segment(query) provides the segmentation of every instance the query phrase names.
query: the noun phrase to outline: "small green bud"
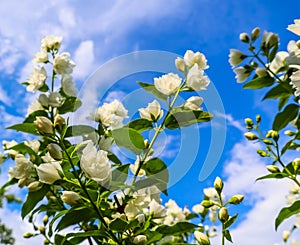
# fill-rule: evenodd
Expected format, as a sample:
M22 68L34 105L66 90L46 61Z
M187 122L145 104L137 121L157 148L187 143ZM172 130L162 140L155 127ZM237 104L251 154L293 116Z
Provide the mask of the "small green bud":
M267 170L272 173L277 173L281 172L279 168L277 166L273 165L269 165L265 167L267 168Z
M241 41L245 43L249 43L250 39L248 34L246 33L241 33L239 37Z
M268 140L264 139L263 142L268 145L272 145L274 143L270 140Z
M258 115L256 117L256 122L259 123L261 122L261 117L262 116Z
M247 139L251 141L254 140L258 139L258 136L251 132L246 132L244 135Z
M39 230L41 234L45 234L45 227L44 226L40 226L39 229Z
M234 195L228 200L228 203L236 205L241 203L243 201L244 197L244 195L238 194Z
M50 244L49 238L48 240L47 237L44 241L44 244Z
M29 238L35 235L29 232L27 232L22 236L25 238Z
M228 211L226 207L222 207L219 211L218 216L219 220L223 223L227 221L229 218L229 216Z
M300 50L300 41L299 39L296 43L296 45Z
M62 154L62 150L60 146L59 145L54 143L50 143L47 147L47 149L51 157L56 160L61 160L63 156Z
M252 128L254 124L252 119L251 118L247 118L246 117L245 122L246 125L251 127Z
M288 242L287 241L290 236L290 231L285 231L287 230L283 231L282 236L282 238L284 242Z
M284 133L285 135L290 136L294 136L296 133L290 130L286 130Z
M293 160L292 164L295 170L298 170L300 166L300 158L297 158Z
M54 127L56 128L61 132L63 128L66 123L65 124L65 120L62 116L58 115L57 115L54 120Z
M261 157L265 157L268 156L267 152L266 152L262 150L257 150L257 152Z
M46 214L43 218L43 224L46 225L47 225L47 224L49 220L48 214L47 216Z
M208 236L203 233L199 231L195 231L194 234L196 240L202 245L209 245L211 244L209 239Z
M212 201L207 200L203 200L201 203L202 206L206 208L209 208L215 205Z
M224 184L220 177L216 177L215 181L214 182L214 187L216 191L220 194L222 191Z
M28 187L29 192L33 192L37 191L41 189L43 185L42 183L38 181L33 181L35 182L31 182L27 187Z
M260 29L261 28L257 27L253 29L251 33L251 37L252 41L254 41L259 37L260 33Z
M269 130L266 135L267 138L271 138L275 140L276 142L279 138L279 136L278 131L273 130Z

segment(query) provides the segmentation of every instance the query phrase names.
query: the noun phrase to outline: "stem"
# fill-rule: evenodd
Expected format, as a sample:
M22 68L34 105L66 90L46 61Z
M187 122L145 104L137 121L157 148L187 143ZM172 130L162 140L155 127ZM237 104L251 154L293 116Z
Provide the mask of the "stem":
M222 245L225 245L225 238L224 234L225 226L223 222L222 225Z
M92 206L96 212L100 221L104 226L112 239L118 244L121 244L118 239L115 235L109 228L105 220L104 219L101 211L96 205L93 201L83 182L82 181L77 172L74 164L72 160L72 159L67 151L65 146L62 140L60 138L60 142L63 150L67 156L68 159L71 165L75 175L76 179L78 179L80 185L86 195Z
M184 82L183 82L181 86L178 89L172 101L169 106L169 109L167 113L159 127L155 129L156 131L146 151L140 160L138 164L138 167L131 183L132 186L135 182L144 162L149 155L151 149L160 133L161 132L162 132L165 122L173 107L176 101Z

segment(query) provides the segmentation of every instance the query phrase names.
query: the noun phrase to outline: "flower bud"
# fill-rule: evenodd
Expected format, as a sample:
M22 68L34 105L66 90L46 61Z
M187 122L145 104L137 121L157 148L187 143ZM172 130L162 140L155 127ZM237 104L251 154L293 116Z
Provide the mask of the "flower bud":
M251 38L253 42L254 41L259 37L260 33L260 29L261 28L257 27L253 29L251 34Z
M226 207L222 207L219 211L218 216L219 220L223 223L227 221L229 218L229 216L228 211Z
M29 232L26 232L23 236L23 238L29 238L35 235Z
M296 43L296 45L300 50L300 41L299 39Z
M273 130L269 130L266 135L267 138L271 138L275 140L276 142L279 138L279 136L278 131Z
M259 139L258 138L258 136L251 132L246 132L244 135L247 139L252 141L253 140Z
M267 71L266 70L266 69L258 67L257 69L256 67L255 73L260 77L267 77L269 75Z
M48 150L51 157L56 160L61 160L63 156L62 154L62 150L60 146L59 145L54 143L50 143L47 147L47 151Z
M239 204L243 201L244 197L244 195L238 194L234 195L228 200L228 203L237 205L238 204Z
M268 156L267 152L266 152L262 150L257 150L257 152L261 157L265 157Z
M43 218L43 224L46 225L48 223L49 219L48 215L45 215Z
M144 235L138 235L134 238L133 243L133 244L144 245L147 243L147 237Z
M39 229L40 233L43 234L45 233L45 227L44 226L40 226Z
M202 245L209 245L211 244L209 238L204 233L197 231L195 231L194 234L196 240Z
M47 237L44 241L44 244L50 244L49 238L48 240Z
M63 127L65 124L65 120L62 116L58 115L57 115L54 120L54 127L58 128L59 131L62 131Z
M175 64L177 69L182 72L185 72L186 68L186 65L183 59L179 57L177 59L176 57Z
M42 183L41 183L38 181L33 181L35 182L31 182L28 186L29 193L30 192L34 192L40 190L42 187Z
M249 129L252 129L254 124L252 119L250 118L246 118L245 120L245 124L246 124L248 128L249 126Z
M78 200L82 199L81 198L80 195L75 192L71 191L63 191L61 197L62 201L71 206L77 205L78 204Z
M290 231L283 231L282 238L284 242L288 242L287 241L290 236Z
M269 165L265 167L267 168L267 170L272 173L277 173L281 172L279 168L277 166L273 165Z
M250 66L254 69L256 69L258 67L258 63L254 61L251 61Z
M273 145L273 142L270 140L268 140L264 139L263 142L268 145Z
M248 34L246 33L241 33L239 37L241 41L245 43L249 43L250 39Z
M292 164L295 170L298 170L300 166L300 158L297 158L293 160Z
M207 200L203 200L201 203L202 206L206 208L209 208L215 205L212 201Z
M290 130L286 130L284 133L285 135L290 136L294 136L296 133Z
M35 125L37 129L41 135L48 134L53 134L54 132L53 125L51 121L47 117L41 116L37 116L35 121L34 122Z
M223 182L220 177L216 177L215 181L214 182L214 187L215 189L218 193L219 194L221 193L224 185Z
M256 117L256 122L259 123L261 122L261 117L262 116L258 115Z

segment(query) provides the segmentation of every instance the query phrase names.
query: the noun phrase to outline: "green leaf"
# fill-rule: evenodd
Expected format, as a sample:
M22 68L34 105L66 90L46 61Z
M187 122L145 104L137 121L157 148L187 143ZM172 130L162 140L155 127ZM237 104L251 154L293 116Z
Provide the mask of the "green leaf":
M93 230L82 232L70 233L66 234L66 235L62 241L62 244L66 244L67 239L72 238L73 241L75 237L76 238L82 238L93 237L97 237L106 235L106 234L105 230L100 230L100 229L98 230ZM77 242L76 244L78 244Z
M192 232L194 231L197 226L194 224L187 222L179 222L172 226L164 225L160 226L155 230L158 232L165 235L182 235L183 233Z
M43 199L50 189L49 185L45 185L45 183L42 188L38 191L33 192L29 192L26 199L25 203L22 206L21 214L22 218L23 220L24 218L24 217L32 211L37 204L39 202Z
M65 241L65 237L59 234L56 234L54 238L55 244L60 245L73 245L75 244L68 242L70 241Z
M112 178L110 184L110 188L108 189L114 189L112 190L119 189L120 186L124 186L126 180L128 176L128 169L130 165L131 164L125 164L127 165L122 165L113 170L112 174Z
M170 112L165 121L165 126L169 129L176 129L182 127L186 127L196 123L205 122L212 120L213 116L212 114L207 112L201 111L196 111L184 109L180 107L176 108L175 108Z
M110 161L111 161L120 166L122 166L122 163L119 159L114 153L110 152L108 152L108 155L107 155Z
M296 200L291 206L283 208L279 213L275 221L275 228L277 231L277 229L282 222L288 218L292 216L300 213L300 200Z
M282 85L284 84L279 83L278 85L274 87L266 93L266 94L263 99L263 100L267 99L271 99L284 98L288 97L293 93L292 89L288 86L289 87Z
M269 62L272 62L276 55L278 50L278 41L273 47L271 52L270 52L268 56Z
M298 116L299 105L293 104L289 104L289 105L285 107L285 109L281 112L277 114L273 122L273 127L272 125L273 130L279 131L280 130L287 126L289 122L290 122Z
M225 236L226 240L230 241L232 243L233 242L231 236L230 232L228 231L230 230L223 230L224 238Z
M168 96L164 94L157 90L153 84L150 84L138 81L138 83L143 89L152 94L159 99L163 100L167 100Z
M274 173L263 176L256 179L256 181L266 179L277 179L288 178L289 176L288 174L281 172L279 173Z
M88 221L92 218L97 217L97 215L95 211L93 209L85 207L75 207L68 210L68 211L62 218L59 222L56 227L56 231L59 231L68 227L69 226L76 224L83 221Z
M80 107L82 103L80 99L76 97L69 97L64 101L63 105L57 108L59 114L64 114L70 112L74 112Z
M148 130L153 128L152 122L146 119L142 118L138 119L137 119L130 122L126 125L124 126L127 127L131 128L139 132L144 132L142 131Z
M21 144L18 144L14 146L9 148L10 149L14 150L24 155L28 153L29 154L36 156L37 156L37 154L32 148L28 146L24 143L19 143Z
M161 159L157 158L154 158L146 162L142 165L142 169L144 169L148 178L149 177L156 179L158 181L155 184L159 189L167 195L167 187L169 180L169 175L168 170L166 165Z
M238 216L238 214L234 214L236 215L230 217L224 224L225 228L226 229L232 225L236 220Z
M48 117L48 113L46 111L42 110L38 110L36 111L35 111L32 113L28 115L23 123L33 123L36 119L37 116L41 116Z
M39 132L38 132L36 127L34 123L24 123L20 124L16 124L12 126L5 128L7 129L11 129L22 132L31 134L35 135L39 135Z
M91 126L85 125L76 125L68 127L66 132L65 134L66 139L67 137L80 136L92 133L96 131L96 129Z
M144 137L137 131L131 128L124 127L118 129L112 130L112 135L116 143L119 147L123 147L128 149L137 154L140 154L143 150L145 147L144 141Z
M281 97L278 102L278 110L281 111L284 106L288 103L289 99L289 97Z
M243 88L252 89L260 89L266 87L272 86L274 83L274 79L271 77L258 77L254 79L245 84L244 84Z
M283 155L287 150L291 149L291 147L293 144L293 139L289 141L288 141L284 146L281 151L281 155Z
M127 228L128 223L122 219L118 218L117 218L112 221L111 221L109 225L109 229L110 229L114 231L120 232L124 232L128 229Z

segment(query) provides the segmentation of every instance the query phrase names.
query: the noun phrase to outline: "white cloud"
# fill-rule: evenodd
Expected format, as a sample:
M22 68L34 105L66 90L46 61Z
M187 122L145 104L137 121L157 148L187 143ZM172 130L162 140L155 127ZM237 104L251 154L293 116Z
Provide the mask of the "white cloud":
M76 67L73 74L76 78L80 79L87 78L88 75L94 70L95 66L94 49L94 45L93 41L89 40L80 43L80 44L76 51L75 50L74 60L76 64Z
M251 209L243 216L239 217L240 221L237 227L231 231L235 244L252 245L258 242L261 244L273 244L277 242L281 242L282 229L290 229L293 221L293 219L285 221L280 227L278 232L275 232L274 225L275 219L281 208L287 206L285 197L288 193L288 190L291 186L291 182L283 180L271 180L255 181L259 177L268 174L265 164L255 151L259 148L259 144L254 144L250 142L243 141L235 145L231 152L231 157L224 167L224 176L226 179L224 191L228 197L237 193L244 194L245 196L244 204L251 205Z
M11 98L8 97L10 96L8 96L6 91L1 87L3 86L0 86L0 101L1 101L7 105L10 106L11 104Z
M227 125L234 127L243 132L245 131L245 127L243 126L241 122L233 118L231 114L224 114L217 111L215 111L214 114L218 117L224 118L228 124Z

